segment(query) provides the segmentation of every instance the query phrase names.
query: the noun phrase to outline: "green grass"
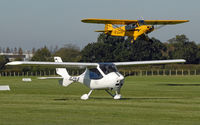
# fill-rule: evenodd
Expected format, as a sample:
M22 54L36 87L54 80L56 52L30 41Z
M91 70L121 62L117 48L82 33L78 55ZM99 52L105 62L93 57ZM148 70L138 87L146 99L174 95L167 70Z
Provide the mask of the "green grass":
M200 76L175 76L171 77L165 76L158 76L154 77L150 76L148 77L127 77L121 92L122 92L123 100L114 100L107 94L101 90L93 92L90 99L85 101L79 99L81 95L89 92L89 89L79 83L75 83L66 88L62 87L58 85L58 80L38 80L34 77L32 78L33 82L22 82L22 77L0 77L0 85L10 85L11 91L0 91L0 125L74 125L87 125L91 124L108 125L133 125L131 124L140 125L167 125L171 124L184 125L200 125Z

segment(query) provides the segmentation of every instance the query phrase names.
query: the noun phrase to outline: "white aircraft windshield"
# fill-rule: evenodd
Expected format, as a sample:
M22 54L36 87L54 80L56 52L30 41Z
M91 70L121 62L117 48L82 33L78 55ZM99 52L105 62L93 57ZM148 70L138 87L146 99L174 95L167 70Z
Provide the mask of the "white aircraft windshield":
M115 65L113 64L100 64L100 68L104 73L106 75L112 72L118 72L118 71Z

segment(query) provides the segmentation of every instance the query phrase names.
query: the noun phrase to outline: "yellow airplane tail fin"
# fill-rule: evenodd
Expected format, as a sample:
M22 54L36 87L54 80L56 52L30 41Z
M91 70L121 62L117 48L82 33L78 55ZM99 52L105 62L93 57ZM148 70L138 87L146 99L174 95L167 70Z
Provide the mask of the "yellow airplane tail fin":
M112 24L105 24L105 32L109 32L113 30L113 28Z
M112 31L113 29L112 24L105 24L105 29L103 30L97 30L94 32L101 32L108 33Z

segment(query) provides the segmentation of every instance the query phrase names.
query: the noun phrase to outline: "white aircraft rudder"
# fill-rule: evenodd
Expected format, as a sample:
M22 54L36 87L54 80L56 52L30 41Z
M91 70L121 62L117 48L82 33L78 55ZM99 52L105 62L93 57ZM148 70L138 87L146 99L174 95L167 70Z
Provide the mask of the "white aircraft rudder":
M62 86L66 87L72 83L74 81L70 81L68 78L64 78L61 80L59 80L59 84Z
M74 82L69 80L70 76L67 71L66 68L56 68L56 73L64 78L62 79L64 80L59 80L59 84L62 86L65 86L66 87L72 83L72 82ZM62 57L54 57L54 61L57 62L63 62L61 58Z

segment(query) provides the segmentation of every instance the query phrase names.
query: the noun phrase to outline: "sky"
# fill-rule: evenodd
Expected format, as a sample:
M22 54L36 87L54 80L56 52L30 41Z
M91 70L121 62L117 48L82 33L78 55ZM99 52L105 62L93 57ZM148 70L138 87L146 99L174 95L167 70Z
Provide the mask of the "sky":
M9 47L11 48L18 47L22 47L23 49L40 48L45 46L52 47L58 46L61 47L67 44L74 44L82 48L89 43L96 42L97 38L99 34L93 31L105 29L103 24L92 24L82 23L81 20L85 18L97 18L120 19L139 19L142 17L147 20L167 20L165 19L174 20L190 20L190 22L171 26L166 26L149 34L150 37L154 37L164 42L176 36L177 35L184 34L188 37L190 41L194 41L199 44L200 42L199 38L200 32L200 15L199 17L200 9L200 0L0 0L0 47L3 48Z

